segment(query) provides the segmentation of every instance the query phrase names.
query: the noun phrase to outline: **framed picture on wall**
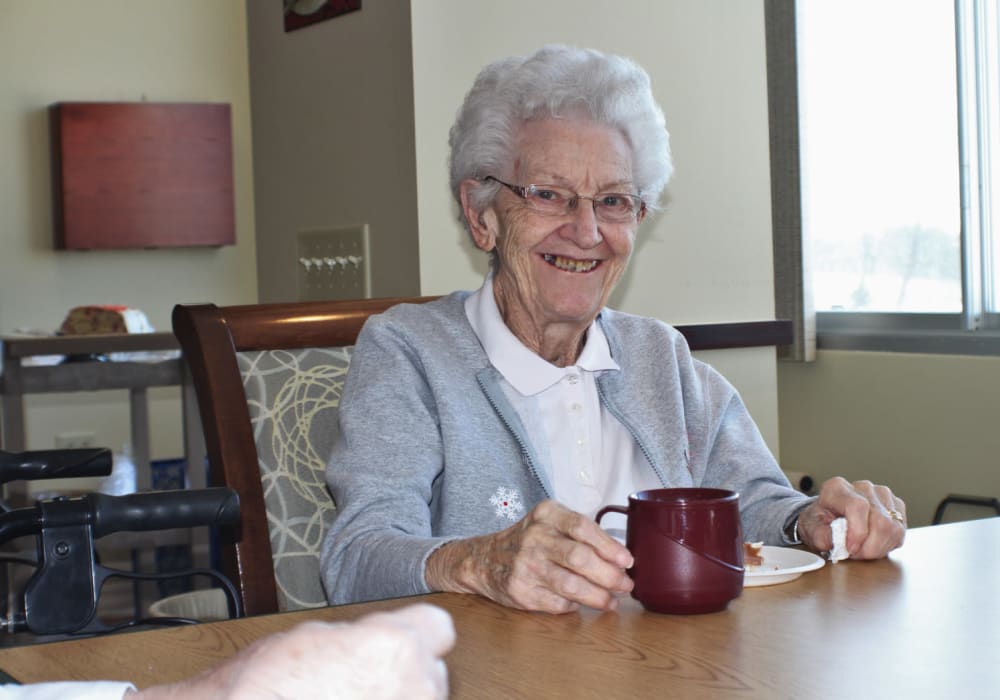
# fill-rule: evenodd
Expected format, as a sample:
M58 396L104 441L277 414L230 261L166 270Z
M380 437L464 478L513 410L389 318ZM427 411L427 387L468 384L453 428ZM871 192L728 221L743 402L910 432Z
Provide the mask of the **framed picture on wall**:
M333 18L353 11L361 9L361 0L283 0L284 30L288 32L325 20Z

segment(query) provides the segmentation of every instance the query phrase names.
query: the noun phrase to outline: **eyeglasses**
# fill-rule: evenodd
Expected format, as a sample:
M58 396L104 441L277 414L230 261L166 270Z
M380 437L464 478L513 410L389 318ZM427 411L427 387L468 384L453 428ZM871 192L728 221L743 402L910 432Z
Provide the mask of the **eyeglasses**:
M565 188L553 185L515 185L504 182L492 176L486 176L483 181L493 181L509 189L523 199L531 209L543 215L552 216L564 216L574 212L580 199L591 201L596 219L605 223L625 223L634 221L645 208L645 204L639 196L624 193L610 192L600 193L593 197L584 196Z

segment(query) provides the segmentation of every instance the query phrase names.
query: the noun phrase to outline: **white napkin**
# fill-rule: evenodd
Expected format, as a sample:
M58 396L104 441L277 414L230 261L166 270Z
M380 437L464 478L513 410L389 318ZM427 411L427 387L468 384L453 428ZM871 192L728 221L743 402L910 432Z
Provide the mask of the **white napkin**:
M846 518L841 517L834 520L830 524L832 535L833 544L829 554L829 560L833 563L849 558L849 554L846 547L846 539L847 523Z

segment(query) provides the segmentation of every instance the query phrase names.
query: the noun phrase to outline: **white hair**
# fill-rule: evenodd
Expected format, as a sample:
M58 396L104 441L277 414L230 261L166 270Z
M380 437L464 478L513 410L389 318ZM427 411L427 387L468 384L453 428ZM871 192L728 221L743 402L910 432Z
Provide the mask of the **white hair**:
M460 184L467 179L478 180L504 172L513 163L515 138L520 125L531 119L582 115L593 122L615 128L623 134L632 153L633 179L639 195L648 206L655 208L672 173L669 139L662 110L653 97L648 73L631 59L594 50L549 44L529 56L500 59L481 70L459 110L450 132L450 186L461 211ZM500 185L487 181L471 192L473 208L481 210L495 197Z

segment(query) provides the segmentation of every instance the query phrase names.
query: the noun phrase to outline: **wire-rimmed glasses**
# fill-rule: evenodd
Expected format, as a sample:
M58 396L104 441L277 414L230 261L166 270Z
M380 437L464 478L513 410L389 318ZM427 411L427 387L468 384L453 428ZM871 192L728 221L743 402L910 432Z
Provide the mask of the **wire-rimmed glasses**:
M646 205L639 196L627 193L611 192L601 192L592 197L581 195L569 189L555 185L516 185L508 183L488 175L483 181L493 181L509 189L523 199L530 208L541 214L551 216L564 216L573 212L581 199L591 201L596 220L606 223L625 223L635 221Z

